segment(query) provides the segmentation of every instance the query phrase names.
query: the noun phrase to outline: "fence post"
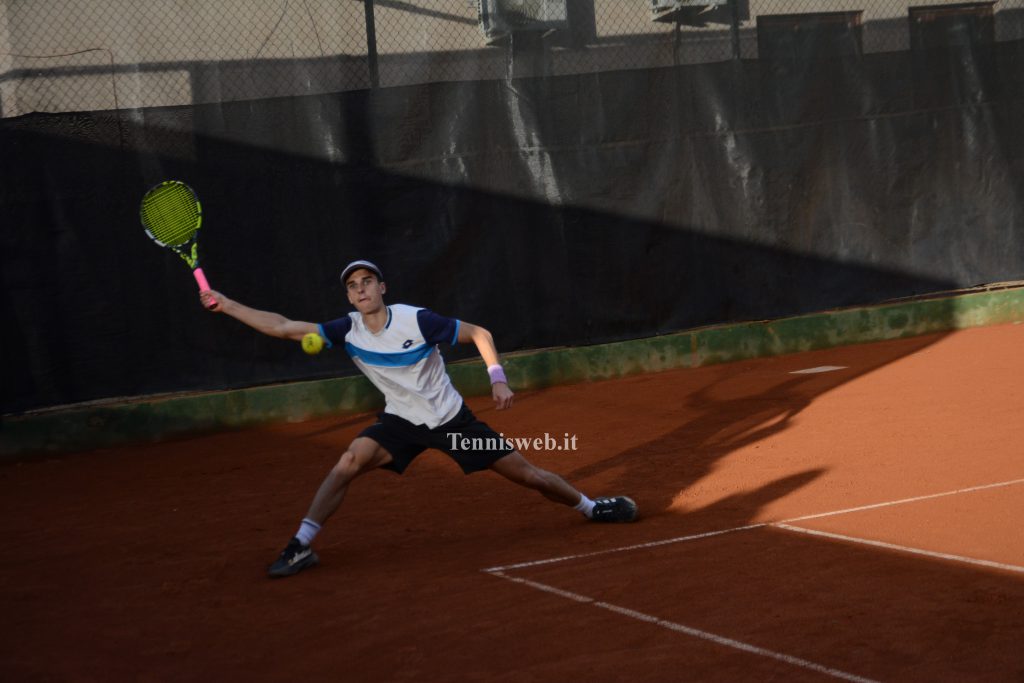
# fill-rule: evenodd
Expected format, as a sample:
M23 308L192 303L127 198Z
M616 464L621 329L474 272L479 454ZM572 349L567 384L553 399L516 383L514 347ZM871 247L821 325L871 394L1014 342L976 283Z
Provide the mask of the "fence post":
M730 0L731 18L731 25L730 29L732 46L732 54L734 60L741 60L740 27L740 23L739 0Z
M378 57L374 16L374 0L364 0L365 23L366 27L367 45L367 63L371 88L375 88L379 87Z

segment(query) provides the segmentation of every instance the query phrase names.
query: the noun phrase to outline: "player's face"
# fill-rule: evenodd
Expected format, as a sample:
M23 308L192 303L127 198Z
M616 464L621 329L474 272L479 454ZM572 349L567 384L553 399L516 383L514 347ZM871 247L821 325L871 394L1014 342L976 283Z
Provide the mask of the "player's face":
M385 284L378 279L376 274L366 269L359 269L350 274L346 282L347 297L350 303L361 313L373 313L382 307L385 290Z

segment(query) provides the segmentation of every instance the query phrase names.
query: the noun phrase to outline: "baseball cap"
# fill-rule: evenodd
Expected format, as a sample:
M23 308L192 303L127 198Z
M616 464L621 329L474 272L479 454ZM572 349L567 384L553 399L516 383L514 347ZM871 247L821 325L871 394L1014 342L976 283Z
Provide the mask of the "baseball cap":
M345 286L348 278L352 272L361 268L367 269L376 274L379 280L383 282L383 276L381 270L372 262L365 260L357 260L348 264L343 270L340 277L342 286Z

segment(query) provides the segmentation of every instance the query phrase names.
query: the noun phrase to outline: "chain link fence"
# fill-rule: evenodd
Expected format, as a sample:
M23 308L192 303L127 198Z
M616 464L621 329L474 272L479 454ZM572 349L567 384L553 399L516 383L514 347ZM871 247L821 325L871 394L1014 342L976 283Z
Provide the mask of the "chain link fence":
M917 44L934 46L969 41L1009 41L1024 38L1024 0L977 2L933 1L925 7L901 0L218 0L209 4L182 0L46 0L0 0L0 118L35 112L61 112L172 106L321 93L432 82L572 74L761 58L796 34L820 31L864 54L907 50Z

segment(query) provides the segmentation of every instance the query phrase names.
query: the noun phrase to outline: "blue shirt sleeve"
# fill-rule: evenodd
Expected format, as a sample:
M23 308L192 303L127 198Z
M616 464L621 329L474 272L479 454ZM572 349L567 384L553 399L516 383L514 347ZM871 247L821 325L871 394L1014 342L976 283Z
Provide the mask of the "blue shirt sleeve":
M452 345L457 343L460 321L439 315L427 309L421 309L416 312L420 330L426 342L433 345L444 343Z
M329 349L337 344L344 347L345 337L351 329L352 322L350 317L346 316L318 325L320 336L324 338Z

